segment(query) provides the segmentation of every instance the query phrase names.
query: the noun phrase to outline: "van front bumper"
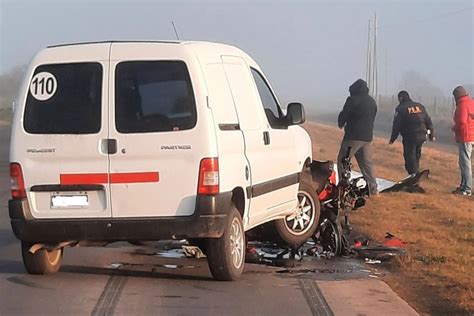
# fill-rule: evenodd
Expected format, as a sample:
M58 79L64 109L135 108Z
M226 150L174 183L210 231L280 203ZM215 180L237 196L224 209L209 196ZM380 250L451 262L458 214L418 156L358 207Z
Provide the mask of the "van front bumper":
M27 199L15 199L9 200L9 212L12 228L16 237L22 241L52 243L67 241L136 241L190 238L217 238L222 236L226 225L227 217L231 204L232 192L227 192L212 196L198 196L196 202L196 210L192 216L133 218L123 218L117 219L113 218L67 219L34 219L31 214Z

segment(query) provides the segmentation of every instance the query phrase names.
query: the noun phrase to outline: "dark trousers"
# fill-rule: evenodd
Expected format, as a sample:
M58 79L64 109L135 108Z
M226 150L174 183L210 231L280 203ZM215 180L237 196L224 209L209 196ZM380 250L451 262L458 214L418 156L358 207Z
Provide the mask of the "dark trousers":
M346 154L349 147L351 147L350 158L355 157L359 166L360 170L368 184L369 190L369 194L373 195L378 193L376 178L374 174L372 158L371 149L371 143L369 142L350 140L343 140L341 143L340 149L337 160L338 170L340 179L342 176L343 165L342 164L343 159Z
M418 173L419 169L419 163L422 153L422 146L425 141L417 140L403 139L403 154L405 162L405 168L408 174L414 174Z

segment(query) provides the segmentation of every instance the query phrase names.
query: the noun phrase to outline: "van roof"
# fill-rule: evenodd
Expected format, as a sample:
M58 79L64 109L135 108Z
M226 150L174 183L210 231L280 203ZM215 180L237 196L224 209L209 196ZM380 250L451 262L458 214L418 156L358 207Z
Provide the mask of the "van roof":
M162 40L106 40L102 41L98 41L82 42L66 43L58 44L47 46L47 48L52 48L68 46L83 45L97 44L112 43L159 43L174 44L178 44L187 43L184 41Z
M67 47L76 47L78 48L90 45L113 44L113 43L122 44L139 44L162 45L175 45L179 49L185 46L192 46L192 49L197 53L209 54L209 52L216 53L223 55L234 55L243 57L252 63L254 63L251 57L246 53L240 49L232 45L220 43L201 41L155 40L106 40L102 41L98 41L82 42L51 45L46 48L42 52L59 49L67 49Z

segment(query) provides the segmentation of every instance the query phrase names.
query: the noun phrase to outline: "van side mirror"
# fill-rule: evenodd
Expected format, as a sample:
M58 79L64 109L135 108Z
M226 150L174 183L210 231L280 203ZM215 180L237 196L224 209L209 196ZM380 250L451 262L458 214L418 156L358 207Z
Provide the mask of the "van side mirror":
M305 122L305 113L303 105L300 103L293 102L288 104L286 117L288 125L297 125L301 124Z

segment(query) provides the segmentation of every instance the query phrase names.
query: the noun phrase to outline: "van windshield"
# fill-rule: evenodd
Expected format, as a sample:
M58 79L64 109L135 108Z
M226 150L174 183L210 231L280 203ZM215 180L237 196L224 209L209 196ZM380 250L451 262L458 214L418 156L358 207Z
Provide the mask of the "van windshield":
M196 108L194 95L188 71L184 62L178 61L136 61L132 62L123 62L117 65L115 79L115 115L117 132L126 133L139 133L173 131L191 129L196 125Z
M24 127L26 132L34 134L87 134L98 133L101 127L101 111L102 81L103 71L100 63L71 63L69 64L58 64L42 65L36 68L30 83L24 114Z

